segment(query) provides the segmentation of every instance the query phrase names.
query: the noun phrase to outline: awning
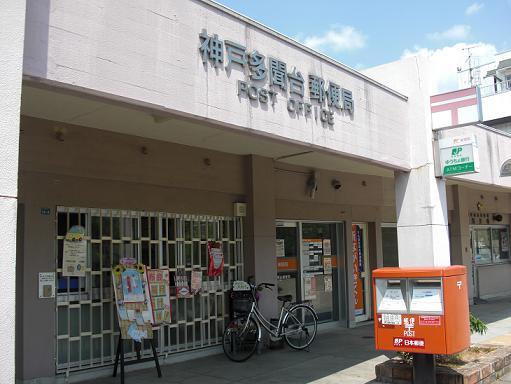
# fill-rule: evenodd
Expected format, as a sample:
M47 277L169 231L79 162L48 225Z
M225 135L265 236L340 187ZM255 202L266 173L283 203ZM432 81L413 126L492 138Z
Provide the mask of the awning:
M500 61L498 66L497 69L498 70L509 68L511 68L511 58L509 59L507 59Z

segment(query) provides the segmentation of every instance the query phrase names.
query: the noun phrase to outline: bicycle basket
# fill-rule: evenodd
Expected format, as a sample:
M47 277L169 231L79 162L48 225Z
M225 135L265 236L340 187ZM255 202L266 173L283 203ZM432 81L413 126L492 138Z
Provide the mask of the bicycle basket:
M232 290L230 295L231 301L231 310L236 314L243 314L248 313L251 309L252 304L253 300L252 293L245 291L236 291Z

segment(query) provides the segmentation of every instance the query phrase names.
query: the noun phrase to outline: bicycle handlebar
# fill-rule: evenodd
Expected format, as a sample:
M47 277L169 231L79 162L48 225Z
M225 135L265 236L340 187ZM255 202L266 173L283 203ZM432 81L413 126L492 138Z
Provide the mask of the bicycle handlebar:
M262 287L272 289L269 287L273 287L276 285L272 283L260 283L256 285L254 280L254 276L249 276L247 279L247 281L251 286L252 287L257 289L258 288Z

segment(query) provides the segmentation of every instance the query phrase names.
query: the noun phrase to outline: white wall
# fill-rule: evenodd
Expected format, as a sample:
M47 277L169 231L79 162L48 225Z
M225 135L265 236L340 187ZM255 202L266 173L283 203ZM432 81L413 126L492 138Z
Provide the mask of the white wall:
M0 222L0 244L0 293L0 309L0 323L2 327L2 352L0 356L0 382L5 383L15 383L15 287L16 265L16 222L17 218L18 174L19 130L24 29L25 19L25 0L7 0L2 2L2 28L0 28L0 46L2 50L0 57L0 140L2 147L0 154Z
M405 98L382 86L293 42L242 18L228 13L203 1L186 1L176 0L143 2L91 1L28 0L24 72L27 76L125 100L217 122L235 128L272 136L375 161L399 169L409 169L408 105ZM220 39L233 41L246 46L248 53L255 49L267 57L273 56L286 62L290 73L295 66L307 78L310 73L320 76L328 82L332 81L353 92L355 109L353 117L346 113L335 113L335 124L333 130L310 118L292 116L287 110L286 96L279 92L277 104L263 106L237 95L237 79L248 80L248 76L235 63L230 71L223 68L215 69L210 64L204 65L199 50L201 29L206 29L208 34L218 34ZM306 101L309 93L306 85ZM263 87L269 88L267 80Z
M432 146L431 115L430 109L429 66L427 59L420 57L413 57L366 70L366 74L382 81L389 86L409 96L408 118L410 122L410 132L411 136L409 144L411 172L395 172L395 181L399 263L400 267L417 266L444 266L450 264L447 203L445 185L444 181L435 178L434 159Z
M483 121L488 121L502 118L511 116L511 91L507 91L493 95L484 97L481 98L482 107Z

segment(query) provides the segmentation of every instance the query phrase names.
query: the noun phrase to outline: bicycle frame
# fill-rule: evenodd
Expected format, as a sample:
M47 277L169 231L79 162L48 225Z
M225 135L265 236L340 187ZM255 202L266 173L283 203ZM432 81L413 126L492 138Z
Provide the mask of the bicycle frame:
M260 311L256 303L257 302L253 302L249 313L246 319L250 319L253 315L256 321L260 326L258 328L258 341L261 341L262 333L261 326L275 338L280 338L287 334L291 334L298 331L294 330L289 332L282 332L282 326L289 315L295 317L290 311L296 306L294 305L287 308L284 304L281 308L278 324L275 325L268 321ZM249 321L245 324L248 325Z

